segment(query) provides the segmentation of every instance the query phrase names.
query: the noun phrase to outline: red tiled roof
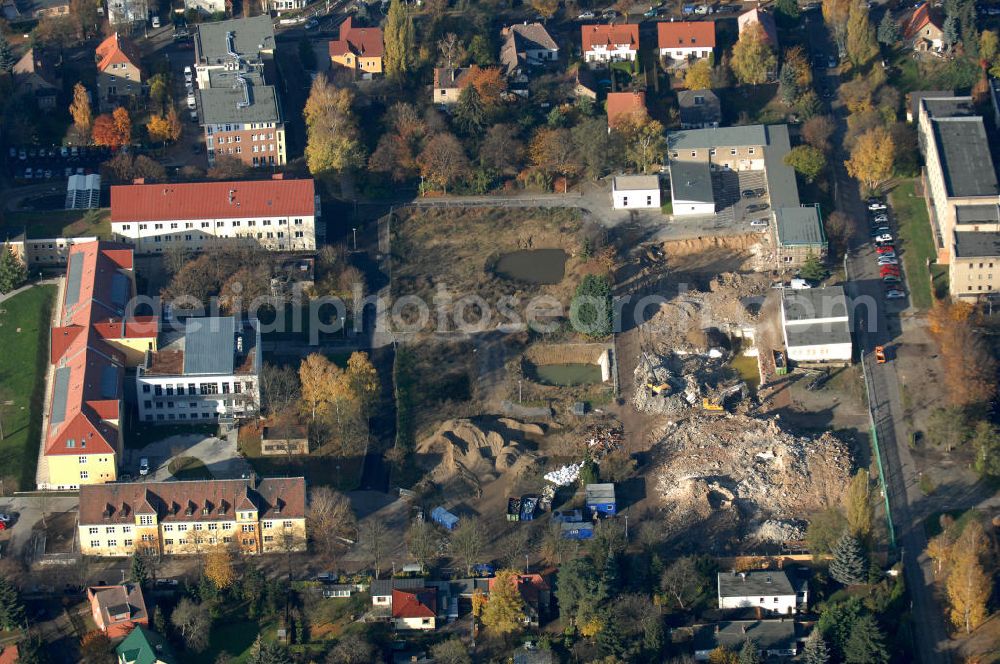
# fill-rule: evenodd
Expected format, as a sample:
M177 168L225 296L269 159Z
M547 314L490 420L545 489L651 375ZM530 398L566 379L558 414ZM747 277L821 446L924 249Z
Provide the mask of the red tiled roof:
M646 113L645 98L645 93L642 91L634 92L614 92L608 93L606 101L606 108L609 126L612 126L632 113Z
M542 591L550 589L544 578L539 574L520 574L512 578L514 581L523 599L528 603L534 605L538 605L539 595ZM488 586L491 593L497 577L491 577L488 582Z
M929 23L941 30L941 24L939 20L931 11L930 5L925 2L915 9L904 27L903 33L905 39L912 39Z
M14 645L0 646L0 664L15 664L19 658L19 652L18 647L15 643Z
M365 28L352 26L352 17L349 16L340 27L338 40L330 40L329 45L329 53L332 57L345 55L349 52L361 57L382 57L384 50L383 33L380 28Z
M112 64L130 63L138 69L140 65L140 58L137 50L131 41L114 33L105 39L96 49L98 60L97 69L103 72Z
M261 518L301 518L305 517L306 501L305 479L298 478L267 478L256 481L248 479L97 484L81 486L79 500L79 524L84 525L110 523L133 523L136 514L156 514L160 522L207 521L233 521L236 509L257 509ZM204 515L203 510L207 507L211 513ZM185 514L190 507L192 514Z
M120 419L120 402L124 377L124 355L108 345L95 327L110 316L121 316L131 291L131 276L122 273L132 268L132 252L125 245L96 241L73 245L70 250L70 264L78 265L78 271L68 268L63 301L60 305L59 324L51 330L50 360L66 377L64 402L55 403L56 379L51 382L48 428L45 433L45 455L61 455L111 454L117 450L118 428L112 421ZM58 407L63 417L55 422L52 416Z
M282 179L247 181L124 185L111 187L111 222L130 222L280 216L311 216L315 214L315 188L313 179L288 180Z
M392 594L392 618L436 618L436 607L437 601L436 588L423 588L418 590L408 591L393 589Z
M682 48L707 47L714 48L716 44L715 25L714 21L682 22L661 22L657 24L658 48Z
M133 319L112 318L94 323L92 327L98 336L103 339L124 339L147 338L156 338L158 334L158 319L154 316L138 316Z
M639 38L638 24L625 24L613 25L587 25L581 26L582 46L584 52L591 50L596 45L606 46L611 45L629 45L634 49L638 49Z
M87 588L87 593L93 612L100 616L103 623L98 625L99 629L106 630L113 625L123 623L148 622L148 615L141 587L137 584L130 583L112 586L93 586ZM127 609L127 615L123 618L117 619L111 610Z

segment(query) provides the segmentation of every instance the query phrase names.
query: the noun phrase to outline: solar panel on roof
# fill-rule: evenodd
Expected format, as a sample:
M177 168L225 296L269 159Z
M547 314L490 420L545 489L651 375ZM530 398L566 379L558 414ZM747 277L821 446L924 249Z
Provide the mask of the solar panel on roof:
M83 253L73 253L70 255L66 289L66 297L65 301L67 307L74 305L78 302L80 293L84 258Z
M113 303L119 307L124 307L127 301L129 293L129 280L124 274L118 273L114 273L112 280L111 298Z
M52 402L52 409L51 424L56 425L61 424L65 419L67 404L69 384L71 375L71 371L69 367L56 368Z
M206 317L186 319L184 358L184 374L231 374L234 366L235 321L234 317Z
M106 399L112 399L118 397L118 372L116 366L105 366L102 371L100 384L102 397Z

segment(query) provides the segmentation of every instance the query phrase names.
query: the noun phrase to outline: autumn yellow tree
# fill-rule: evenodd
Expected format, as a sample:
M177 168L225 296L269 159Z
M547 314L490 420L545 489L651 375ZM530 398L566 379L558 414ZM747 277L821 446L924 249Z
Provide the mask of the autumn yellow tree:
M150 140L154 142L166 144L171 138L171 128L167 119L165 116L154 114L150 118L146 126Z
M73 120L74 125L81 138L89 139L91 129L93 122L93 117L91 105L88 93L82 83L77 82L74 86L73 91L73 100L70 105L69 109Z
M867 469L860 469L854 476L849 484L845 499L846 514L849 528L852 534L859 539L865 540L871 535L872 529L873 515L871 499L871 487L869 475Z
M521 628L525 615L525 604L519 588L519 578L517 572L510 570L501 570L496 575L492 582L488 599L482 613L482 622L490 631L496 634L507 634Z
M689 66L684 79L685 85L689 90L710 89L712 86L712 68L708 59L700 59Z
M556 128L542 127L535 133L529 148L529 154L534 165L539 171L549 176L560 175L567 178L580 172L583 168L583 164L572 140L570 130L563 128Z
M334 373L335 365L326 357L318 353L312 353L302 360L299 369L299 375L301 386L301 398L304 410L309 413L313 421L329 407L330 402L328 385L334 380Z
M501 101L503 93L506 89L506 78L499 67L480 67L472 64L468 75L470 84L475 87L483 104L488 108L496 107Z
M123 144L126 145L130 143L132 134L132 120L126 108L118 107L113 111L112 116L116 130L121 138Z
M217 589L223 590L231 586L236 581L236 575L231 554L229 548L224 545L217 545L207 553L204 568L204 575Z
M892 136L885 128L878 126L869 130L860 136L851 151L850 157L845 163L848 173L861 182L869 193L877 192L880 186L892 175L893 167L894 143Z
M651 118L646 113L631 113L619 119L614 126L615 132L622 136L626 161L634 165L639 172L648 172L662 162L667 146L663 125L658 121Z
M936 301L929 314L929 328L939 347L944 368L944 383L949 402L954 406L964 407L988 402L996 392L995 372L996 362L991 351L975 329L972 318L974 311L972 304L960 302L955 303Z
M738 80L745 84L758 85L766 82L771 72L775 69L777 62L776 56L768 43L762 26L759 22L750 24L742 33L733 48L730 65Z
M531 6L545 19L549 19L554 16L559 6L559 0L531 0Z
M379 394L380 384L377 371L371 362L367 353L358 351L350 356L346 369L348 381L362 410L363 414L367 417Z
M951 549L951 564L946 586L950 607L950 618L955 627L969 633L983 623L987 615L987 604L992 588L992 580L984 569L983 560L988 553L989 545L980 522L976 519L971 519L966 525Z
M845 43L848 22L852 0L822 0L822 15L826 24L832 28L837 44L842 47Z
M801 45L796 45L785 50L783 64L794 72L796 85L801 91L810 88L813 82L812 70L805 50Z

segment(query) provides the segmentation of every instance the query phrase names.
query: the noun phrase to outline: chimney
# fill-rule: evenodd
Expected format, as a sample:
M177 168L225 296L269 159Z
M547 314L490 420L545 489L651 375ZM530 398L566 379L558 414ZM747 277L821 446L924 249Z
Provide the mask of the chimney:
M745 623L741 625L741 632L745 635L747 631L747 627Z
M233 205L235 198L236 190L234 189L230 189L228 193L228 201L230 205Z
M145 184L145 178L134 178L133 180L133 184L138 185L139 185Z

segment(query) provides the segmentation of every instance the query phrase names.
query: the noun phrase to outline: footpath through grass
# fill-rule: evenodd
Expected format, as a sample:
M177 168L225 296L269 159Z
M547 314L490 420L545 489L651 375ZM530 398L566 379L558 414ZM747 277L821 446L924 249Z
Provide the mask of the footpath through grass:
M930 274L927 266L928 261L933 262L936 258L935 245L924 198L915 195L915 180L907 180L900 183L890 194L890 199L898 227L898 234L904 251L902 256L910 291L910 297L914 306L922 310L930 309L933 302Z
M3 482L4 493L33 488L38 448L41 439L42 409L48 348L47 338L52 305L55 297L56 285L45 285L32 288L0 303L0 404L12 401L11 405L0 405L4 438L0 443L0 478Z

